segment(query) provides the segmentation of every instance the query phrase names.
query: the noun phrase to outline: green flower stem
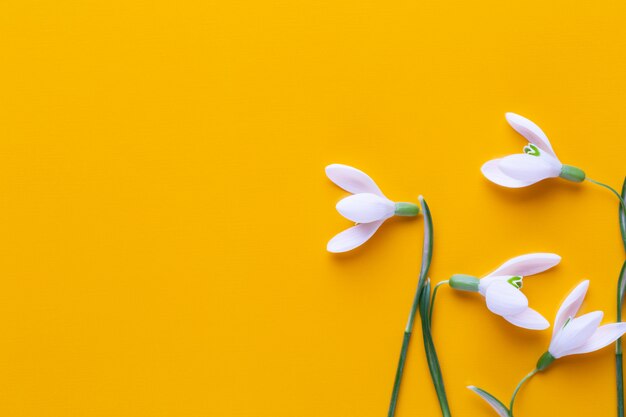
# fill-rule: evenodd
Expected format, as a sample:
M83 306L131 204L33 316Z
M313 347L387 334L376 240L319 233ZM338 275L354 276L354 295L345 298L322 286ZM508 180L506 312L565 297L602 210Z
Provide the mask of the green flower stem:
M425 353L429 369L439 402L443 417L451 417L451 413L449 407L446 393L440 366L432 337L428 312L429 312L430 284L428 279L422 291L420 306L420 313Z
M511 400L509 408L509 410L511 417L513 417L513 409L515 400L518 393L523 384L527 381L539 371L536 367L529 373L519 382L514 391Z
M626 210L626 204L622 196L615 189L608 185L592 179L587 177L587 181L605 188L611 191L618 199L620 203L622 210Z
M620 230L622 239L624 246L626 252L626 212L622 204L620 204L619 209L619 218ZM624 202L626 202L626 177L622 187L621 197Z
M616 341L616 349L615 354L616 362L616 383L618 404L617 402L618 417L624 417L624 393L623 384L624 386L623 368L622 341L621 338ZM622 307L625 289L626 289L626 260L621 269L618 281L617 302L617 322L622 322Z
M623 372L618 372L624 368L622 363L623 357L621 351L621 338L616 343L616 367L618 371L616 375L616 381L618 401L617 409L617 413L619 417L624 417L624 402L623 379Z
M624 417L624 389L623 366L622 341L620 337L616 342L616 383L618 404L617 405L618 417ZM623 263L618 282L617 303L617 322L622 322L622 311L624 295L626 291L626 262ZM623 203L626 198L626 178L622 186L621 199L619 210L619 221L622 240L626 252L626 211Z
M413 326L418 309L422 293L426 280L432 258L433 240L433 226L429 208L425 200L420 195L419 199L422 206L424 221L424 237L423 244L422 263L416 292L413 301L404 333L402 346L399 359L388 413L388 417L393 417L395 414L400 387L409 344L412 333Z
M432 298L431 299L429 312L428 316L429 320L429 326L432 322L432 316L436 297L438 290L441 285L447 284L450 282L447 280L440 282L436 284L433 290Z
M616 367L617 412L618 417L624 417L624 388L622 342L621 338L616 341L615 361ZM623 185L621 194L619 193L609 185L587 178L588 181L605 188L611 191L618 198L619 202L618 210L619 218L620 231L625 251L626 249L626 178ZM622 268L618 282L617 301L617 322L621 322L622 311L626 282L624 278L626 267L626 261Z
M395 414L399 392L401 382L409 343L411 336L411 332L405 331L399 360L396 373L388 415L389 417L393 417Z

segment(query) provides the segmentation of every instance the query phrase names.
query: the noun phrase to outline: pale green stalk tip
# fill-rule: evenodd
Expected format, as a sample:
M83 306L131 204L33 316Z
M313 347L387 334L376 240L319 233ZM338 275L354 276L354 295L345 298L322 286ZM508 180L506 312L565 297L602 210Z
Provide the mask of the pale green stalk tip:
M537 363L536 368L538 371L542 371L548 367L556 358L548 351L546 351L540 358Z
M405 202L396 202L395 205L395 215L400 216L410 216L408 217L416 216L421 212L418 205L413 203Z
M450 278L449 283L450 287L462 291L479 292L479 284L480 280L477 278L469 275L463 274L455 274Z
M585 180L586 176L585 172L579 168L569 165L563 164L559 176L564 179L574 182L582 182Z

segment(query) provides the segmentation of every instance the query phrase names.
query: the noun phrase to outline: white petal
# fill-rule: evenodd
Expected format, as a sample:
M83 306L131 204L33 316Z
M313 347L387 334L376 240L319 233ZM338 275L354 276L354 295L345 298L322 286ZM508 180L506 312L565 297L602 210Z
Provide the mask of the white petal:
M561 166L559 162L547 158L543 158L524 154L513 154L505 157L501 159L498 165L501 171L505 174L516 180L533 183L549 178L558 177L561 170Z
M614 323L599 327L591 337L584 344L573 350L566 353L569 355L587 353L598 350L614 342L626 332L626 323Z
M524 328L534 330L543 330L549 328L549 322L540 314L531 308L527 308L522 312L515 315L503 316L506 320L515 325Z
M561 259L559 255L548 253L531 253L512 258L504 263L495 270L487 275L485 277L494 276L501 276L505 275L518 276L527 276L537 274L553 267L559 263Z
M556 156L548 139L544 132L532 121L514 113L508 112L505 116L508 122L514 129L531 143L536 145L537 147L553 156Z
M562 303L556 316L553 329L552 341L554 341L557 334L564 324L567 319L571 317L575 317L583 302L589 286L589 280L582 281L576 288L574 288Z
M596 331L603 317L603 312L599 311L595 311L573 319L558 331L557 335L551 343L548 350L555 358L559 358L568 355L587 342Z
M535 181L521 180L513 178L511 176L504 174L501 170L499 166L501 159L495 159L487 162L481 167L481 171L486 178L496 184L502 186L512 188L519 188L527 186L535 183Z
M480 279L479 282L479 293L484 296L486 295L487 288L493 283L497 281L508 282L506 281L512 277L508 275L505 276L488 276Z
M384 220L394 215L395 209L395 203L383 197L369 193L360 193L346 197L337 203L336 208L341 215L352 221L359 223L368 223L380 220Z
M488 309L494 313L503 316L508 316L518 314L522 312L528 308L528 301L525 295L515 287L507 282L503 281L496 281L489 285L487 288L485 296Z
M334 236L327 244L327 250L334 253L345 252L353 249L359 246L368 240L373 235L383 222L384 221L378 221L376 222L359 224L348 229Z
M477 394L487 402L496 412L500 417L510 417L508 410L505 405L498 400L490 394L483 390L474 386L468 386L467 388L471 390Z
M341 164L331 164L326 167L325 171L329 179L337 185L347 191L354 194L361 193L370 193L385 197L383 193L374 181L365 173L355 168Z

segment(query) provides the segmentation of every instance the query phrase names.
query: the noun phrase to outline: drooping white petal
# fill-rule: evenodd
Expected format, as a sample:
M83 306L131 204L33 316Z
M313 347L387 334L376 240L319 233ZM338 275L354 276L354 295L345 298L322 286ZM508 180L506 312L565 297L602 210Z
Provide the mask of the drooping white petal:
M528 308L520 313L513 315L503 316L505 319L516 326L532 330L542 330L547 329L550 325L548 321L540 314L536 311L530 308Z
M566 325L559 330L555 330L557 334L550 344L548 351L556 358L559 358L569 354L587 342L596 331L603 317L603 312L599 311L595 311L570 320Z
M499 164L499 169L505 174L516 180L526 182L534 183L549 178L558 177L560 173L562 165L557 161L551 158L550 159L523 154L513 154L500 159Z
M537 147L553 156L556 156L550 143L545 133L533 122L515 113L508 112L505 116L507 121L514 129L531 143L535 144Z
M505 282L512 277L508 275L504 276L488 276L480 279L479 282L479 293L484 296L486 295L487 288L493 283L497 281L501 281Z
M325 171L328 178L338 186L349 192L354 194L361 193L370 193L385 197L383 193L374 181L365 173L353 167L341 164L331 164L326 167Z
M359 246L368 240L376 231L385 220L375 222L359 224L341 232L332 238L327 245L327 250L330 252L337 253L349 251Z
M553 330L552 341L553 341L565 322L571 317L575 317L583 302L589 286L589 281L585 280L572 290L561 305L555 319Z
M532 184L537 181L522 180L516 179L510 176L503 173L499 166L501 159L495 159L487 162L481 167L481 171L486 178L492 182L498 185L510 188L519 188L527 186Z
M518 276L527 276L537 274L553 267L559 263L561 259L559 255L548 253L532 253L515 257L507 261L486 276L501 276L505 275Z
M395 209L395 203L386 198L375 194L367 193L360 193L346 197L337 203L336 208L341 215L352 221L359 223L368 223L380 220L384 220L394 215Z
M614 323L599 327L585 343L577 348L569 351L567 355L579 354L592 352L600 349L610 344L611 344L624 334L626 333L626 323Z
M473 386L468 386L467 388L474 392L486 401L496 412L500 417L510 417L507 407L498 400L493 396L485 391L477 387Z
M512 285L505 281L496 281L489 285L487 288L485 296L488 309L494 313L503 316L507 316L519 314L528 308L528 300L524 294Z

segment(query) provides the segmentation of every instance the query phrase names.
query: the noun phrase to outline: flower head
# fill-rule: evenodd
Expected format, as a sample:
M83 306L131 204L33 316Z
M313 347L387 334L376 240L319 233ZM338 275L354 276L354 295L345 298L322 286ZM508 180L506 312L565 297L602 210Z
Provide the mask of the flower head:
M396 203L388 199L373 180L365 173L355 168L340 164L333 164L326 167L326 174L330 180L343 189L353 194L338 202L336 208L340 214L358 224L334 236L327 244L327 251L336 253L349 251L361 245L371 237L385 220L395 215L402 216L417 216L419 212L418 205L411 203Z
M548 178L560 177L575 182L582 182L585 178L585 173L577 167L562 164L556 155L547 137L540 127L528 119L510 112L505 115L509 125L530 142L523 149L523 153L511 155L486 162L481 169L484 176L491 181L499 185L512 188L518 188L527 186Z
M449 283L452 288L461 290L478 292L485 297L488 309L494 313L501 316L511 323L519 327L535 330L542 330L549 327L548 321L540 314L529 307L528 299L521 291L524 277L542 272L555 266L560 262L561 257L555 254L547 253L534 253L516 257L507 261L491 273L480 279L467 275L458 274L451 277Z
M548 350L540 359L537 368L542 371L554 360L565 356L592 352L600 349L614 342L626 332L626 323L615 323L599 326L603 316L603 311L596 311L575 317L583 302L590 282L586 279L576 287L567 297L560 307L555 320L552 338Z

